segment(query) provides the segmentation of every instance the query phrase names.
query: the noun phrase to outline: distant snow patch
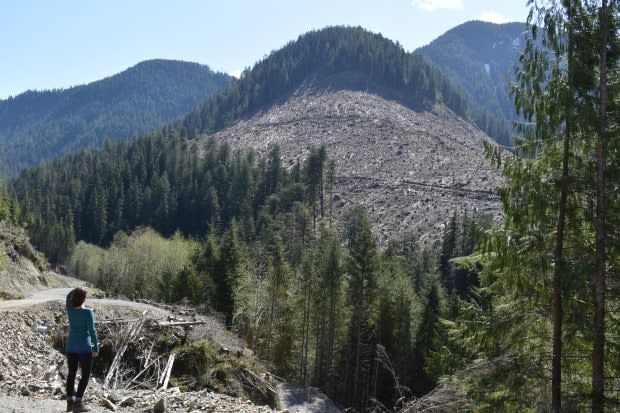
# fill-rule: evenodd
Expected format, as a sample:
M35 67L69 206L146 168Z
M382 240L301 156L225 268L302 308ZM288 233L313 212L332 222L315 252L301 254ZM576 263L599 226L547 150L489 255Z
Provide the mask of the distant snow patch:
M484 68L487 74L490 74L491 68L490 64L486 63L484 64Z

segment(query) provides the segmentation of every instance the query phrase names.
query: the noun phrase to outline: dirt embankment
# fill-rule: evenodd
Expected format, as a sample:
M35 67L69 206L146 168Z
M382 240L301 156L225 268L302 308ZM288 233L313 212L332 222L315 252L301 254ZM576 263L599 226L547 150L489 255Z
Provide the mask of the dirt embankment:
M0 222L0 300L22 298L38 290L62 287L74 287L82 283L73 278L65 276L49 270L49 266L44 256L32 246L25 230L8 222Z

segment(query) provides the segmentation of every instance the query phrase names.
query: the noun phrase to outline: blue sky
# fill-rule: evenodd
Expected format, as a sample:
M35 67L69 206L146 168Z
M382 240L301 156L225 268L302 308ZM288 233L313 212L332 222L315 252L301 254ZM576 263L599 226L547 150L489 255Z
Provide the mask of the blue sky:
M141 61L156 58L179 59L207 64L213 69L234 74L307 31L331 25L359 25L399 42L409 51L429 42L454 26L470 20L483 20L496 22L525 21L528 11L523 0L316 0L312 1L282 0L174 0L0 0L0 99L31 89L63 88L90 82L119 72Z

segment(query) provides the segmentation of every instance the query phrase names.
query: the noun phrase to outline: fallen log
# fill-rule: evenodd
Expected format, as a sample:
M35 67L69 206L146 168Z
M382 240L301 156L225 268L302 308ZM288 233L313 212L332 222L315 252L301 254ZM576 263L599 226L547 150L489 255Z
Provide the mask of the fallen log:
M168 321L170 322L162 321L164 322L159 322L156 324L160 327L164 327L185 326L190 326L195 325L206 324L209 322L207 321L188 321L178 322Z

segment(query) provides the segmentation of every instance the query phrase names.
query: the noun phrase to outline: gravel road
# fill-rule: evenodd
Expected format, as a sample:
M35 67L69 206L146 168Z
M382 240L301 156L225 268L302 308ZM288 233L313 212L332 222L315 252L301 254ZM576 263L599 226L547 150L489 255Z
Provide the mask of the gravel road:
M40 290L32 293L23 299L0 301L0 311L11 309L36 305L56 301L64 302L68 293L73 289L71 288L51 288L53 289ZM100 298L87 298L86 302L86 306L90 306L95 308L99 305L104 305L121 306L135 309L141 311L148 310L151 317L163 318L170 314L168 311L151 305L119 299Z

